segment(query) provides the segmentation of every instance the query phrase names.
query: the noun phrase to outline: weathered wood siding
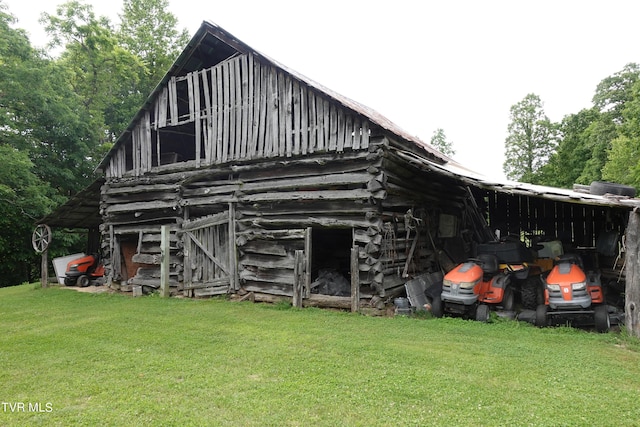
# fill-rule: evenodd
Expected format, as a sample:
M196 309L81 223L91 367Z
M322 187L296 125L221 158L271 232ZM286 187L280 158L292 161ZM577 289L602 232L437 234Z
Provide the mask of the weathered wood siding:
M163 138L171 138L170 134L163 135L160 130L188 125L195 151L194 166L198 167L237 160L295 156L321 152L342 152L346 150L367 150L369 143L369 123L367 119L344 108L278 69L261 63L250 54L235 57L213 67L173 78L160 90L151 107L140 116L131 133L131 140L124 143L112 157L106 172L107 177L120 177L128 172L134 175L141 175L151 170L154 165L161 165Z

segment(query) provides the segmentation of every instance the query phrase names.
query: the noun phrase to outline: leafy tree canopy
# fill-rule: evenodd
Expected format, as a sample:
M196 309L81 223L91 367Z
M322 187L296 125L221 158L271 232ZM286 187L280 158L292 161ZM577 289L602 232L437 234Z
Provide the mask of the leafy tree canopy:
M527 182L534 182L541 167L546 164L555 147L555 127L545 115L541 99L536 94L528 94L523 100L511 107L510 112L511 121L508 126L508 135L505 141L505 161L503 165L503 169L507 178Z
M453 147L453 143L447 140L444 130L439 127L433 134L429 143L433 146L439 151L444 154L450 157L452 157L457 153Z

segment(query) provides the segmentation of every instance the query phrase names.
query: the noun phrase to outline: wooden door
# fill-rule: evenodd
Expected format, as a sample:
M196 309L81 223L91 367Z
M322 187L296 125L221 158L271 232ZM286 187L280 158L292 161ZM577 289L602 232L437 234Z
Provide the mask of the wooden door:
M205 296L226 294L237 289L237 277L235 234L235 211L232 203L227 211L205 217L185 221L182 226L184 245L184 291L186 296Z

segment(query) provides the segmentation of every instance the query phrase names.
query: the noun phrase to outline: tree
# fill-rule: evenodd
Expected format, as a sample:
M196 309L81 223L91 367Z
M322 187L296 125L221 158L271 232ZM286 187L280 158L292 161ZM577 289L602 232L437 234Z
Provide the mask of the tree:
M610 149L607 152L607 159L602 171L603 179L611 181L634 186L640 189L640 80L633 85L631 99L626 102L622 111L622 115L623 119L622 123L618 128L618 136L611 141Z
M556 151L551 156L548 163L540 169L539 180L540 184L564 188L572 188L574 183L588 184L590 182L581 182L580 178L584 176L586 167L592 155L593 150L589 148L586 142L590 137L591 125L600 118L600 112L595 108L581 110L577 113L565 116L558 127L559 141Z
M622 120L622 112L626 103L633 98L633 87L640 77L640 65L633 63L629 63L620 71L604 79L598 84L594 95L592 99L595 107L599 109L602 113L609 113L614 121L618 123Z
M503 169L507 178L527 182L535 182L540 169L549 159L555 147L555 127L544 113L542 102L536 94L528 94L523 100L511 107L510 112L511 121L508 126L508 135L505 141L505 155L506 159L503 165Z
M48 186L33 173L33 165L27 154L7 145L0 145L0 195L0 260L0 287L18 284L33 280L37 275L37 257L31 245L31 234L35 220L42 217L51 207L53 202L48 196Z
M50 47L65 47L57 62L68 71L68 82L90 115L90 125L99 138L91 142L90 151L94 152L100 144L113 142L124 131L135 111L127 101L128 96L135 96L140 93L136 88L140 75L144 73L144 66L139 58L121 46L109 20L105 17L96 18L92 6L76 1L71 1L58 6L55 15L43 14L42 21L48 34L52 39ZM119 106L121 114L106 114Z
M452 142L448 141L447 140L443 129L438 128L433 134L430 141L431 145L447 156L451 157L455 155L456 153L454 148Z
M140 58L148 71L146 86L150 92L161 80L189 40L189 36L185 28L180 33L177 29L177 19L172 13L168 12L168 0L124 0L123 7L123 13L119 15L121 20L118 36L122 44L126 49ZM144 96L149 94L145 91Z

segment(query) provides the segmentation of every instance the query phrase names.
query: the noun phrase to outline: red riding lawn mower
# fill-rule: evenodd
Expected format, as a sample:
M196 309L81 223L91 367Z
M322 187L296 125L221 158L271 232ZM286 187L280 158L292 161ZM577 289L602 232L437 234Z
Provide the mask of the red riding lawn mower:
M578 254L566 254L559 257L555 265L544 280L545 289L544 294L545 303L537 306L535 321L536 326L542 327L552 324L561 324L564 322L593 324L597 332L607 332L610 327L610 320L607 306L604 301L604 295L599 273L595 271L584 271L582 259Z
M445 314L452 314L485 322L489 321L491 307L500 307L506 311L512 311L514 306L514 291L511 279L525 279L528 274L528 267L524 264L499 264L498 257L491 253L482 253L457 266L445 275L442 284L442 291L440 295L433 298L431 304L431 312L436 317L441 317Z
M67 265L65 274L64 283L67 286L76 286L87 287L94 281L101 279L104 275L104 267L101 261L101 257L97 254L92 254L72 260Z

